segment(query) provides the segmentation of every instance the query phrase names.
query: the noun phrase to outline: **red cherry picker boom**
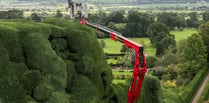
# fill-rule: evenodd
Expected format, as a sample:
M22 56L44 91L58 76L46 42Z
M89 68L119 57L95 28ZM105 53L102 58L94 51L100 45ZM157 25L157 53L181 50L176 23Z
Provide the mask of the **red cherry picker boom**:
M122 43L128 48L132 49L134 51L135 59L135 64L132 76L132 79L131 84L129 88L127 98L128 96L128 103L137 103L140 92L143 82L146 71L146 66L145 59L144 50L143 46L138 44L127 38L123 36L119 33L112 30L103 26L93 23L89 22L83 18L81 14L77 14L79 15L79 17L78 19L80 24L94 28L103 32L109 34L110 38L113 40L118 41ZM75 10L73 9L71 8L71 10ZM67 0L70 1L72 0ZM70 4L69 2L68 4ZM81 13L80 11L79 13Z

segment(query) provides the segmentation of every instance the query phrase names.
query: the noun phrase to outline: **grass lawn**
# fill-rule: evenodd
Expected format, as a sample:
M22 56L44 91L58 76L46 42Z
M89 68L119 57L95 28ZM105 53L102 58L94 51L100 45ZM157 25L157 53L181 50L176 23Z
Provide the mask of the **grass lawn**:
M128 38L130 39L136 42L136 43L144 45L145 49L144 53L146 54L144 55L148 55L155 56L156 49L151 45L149 38ZM121 48L122 44L122 43L115 41L114 41L109 38L105 38L107 39L102 39L105 41L106 45L106 46L103 50L105 51L103 52L110 53L120 53ZM190 37L193 33L197 33L197 30L195 29L184 29L183 31L175 30L171 31L170 33L175 35L175 39L177 42L183 39L186 39L189 35ZM108 62L108 64L112 63L114 64L118 61L114 59L109 59Z
M115 41L112 40L108 38L104 39L103 38L104 42L105 40L106 46L104 49L105 52L108 53L120 53L121 48L122 44L122 43ZM146 55L150 55L155 56L155 51L156 51L154 47L151 44L149 38L128 38L134 41L139 44L144 44L145 49L145 53ZM170 33L175 35L175 39L177 42L182 39L186 39L187 37L192 35L193 33L197 33L197 30L195 29L184 29L183 31L175 30L171 31Z
M131 76L133 72L127 71L121 72L113 70L113 72L112 70L113 75L127 75Z
M171 31L170 33L175 35L175 39L177 42L182 39L187 39L187 37L192 35L193 33L197 33L197 30L195 29L184 29L183 31L175 30Z
M107 63L109 64L113 63L111 64L116 64L117 62L117 60L115 59L109 59L108 58Z
M121 83L125 83L127 81L120 79L116 78L119 77L122 75L124 75L127 79L127 77L131 77L132 76L132 72L128 71L121 72L114 70L112 72L114 77L113 82L115 84Z
M122 43L115 41L112 40L108 38L109 39L102 39L105 41L106 45L105 49L104 47L104 52L109 53L120 53L121 48L122 44ZM129 38L139 44L142 44L143 42L145 49L145 53L146 55L150 55L154 56L155 54L155 48L153 47L152 46L150 42L149 38Z
M113 84L125 83L125 80L121 80L115 79L113 80Z

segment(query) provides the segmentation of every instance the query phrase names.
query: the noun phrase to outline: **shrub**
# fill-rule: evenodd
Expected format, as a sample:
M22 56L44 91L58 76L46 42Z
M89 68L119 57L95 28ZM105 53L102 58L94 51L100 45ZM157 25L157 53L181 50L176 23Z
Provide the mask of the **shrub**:
M45 23L54 25L62 27L68 27L70 23L71 22L69 22L65 20L61 20L57 18L49 18L43 21Z
M53 39L51 42L52 49L53 48L56 52L57 53L58 53L65 50L67 47L67 41L64 39Z
M26 36L31 33L38 33L42 35L45 39L48 39L52 31L51 30L50 26L47 24L41 23L29 22L25 22L23 23L22 21L18 21L20 22L17 22L17 24L16 28L19 29L19 33L18 33L20 37L20 38L24 38Z
M0 61L9 61L9 57L8 50L2 45L4 44L0 44L0 52L1 50L0 57Z
M64 29L60 27L52 25L50 25L51 31L52 31L50 37L51 35L51 39L52 38L65 37L64 33Z
M186 86L183 92L180 96L182 100L183 103L189 103L191 102L199 87L202 83L204 79L208 72L208 69L204 68L202 69L197 73L193 79L189 84L190 85Z
M72 82L71 95L74 95L76 100L78 100L79 103L98 103L99 97L98 92L95 86L89 79L84 76L80 75L77 75L73 80Z
M105 70L109 71L110 70L108 66L107 67L107 63L105 60L105 56L99 43L96 39L96 37L95 32L88 28L84 28L83 26L77 25L72 25L75 26L71 28L67 28L65 32L67 33L68 47L80 56L79 60L78 61L75 65L76 65L76 70L78 73L85 74L93 83L97 88L99 95L101 98L106 91L103 84L102 76L102 72ZM107 76L110 82L112 78L110 73L108 73ZM72 28L78 27L79 29L80 30L74 29ZM108 83L108 85L109 87L111 83ZM80 45L77 45L78 44Z
M124 84L116 84L118 85L113 85L114 90L117 98L117 103L127 103L128 102L127 98L127 94L128 88L126 87L125 89L122 85Z
M46 83L42 83L40 84L35 88L34 93L35 94L33 94L35 99L39 101L43 101L41 102L47 101L54 91L55 89L53 86Z
M72 84L72 80L73 78L76 74L74 63L71 61L65 61L65 62L67 69L67 91L69 92L71 88Z
M22 76L21 80L23 87L26 91L27 94L30 95L31 95L33 89L35 89L35 88L39 83L41 79L41 75L40 71L36 70L27 70L27 72L26 70Z
M76 30L74 30L67 35L68 45L77 52L81 55L85 55L87 52L87 54L91 52L90 51L92 44L93 39L92 39L90 34L88 32ZM80 45L77 45L78 44Z
M66 66L63 60L59 57L56 54L51 47L51 46L48 40L43 37L43 35L36 33L31 33L33 34L28 34L24 39L25 42L24 42L23 46L25 50L27 63L29 68L33 68L40 71L42 76L42 79L39 84L35 90L34 94L36 99L42 101L44 101L48 99L56 89L64 89L66 86L67 77L67 73Z
M203 103L203 101L207 101L209 98L209 81L206 86L205 87L205 88L200 97L198 101L198 103Z
M66 91L60 91L58 92L53 92L52 95L47 102L48 103L72 103L70 102L69 101L65 92Z
M75 67L76 65L76 70L78 74L88 74L93 72L93 69L92 69L94 66L94 61L91 57L87 56L83 56L80 61L76 62Z
M160 67L156 68L153 72L153 75L156 76L162 76L164 72L164 71L162 67Z
M157 62L157 58L153 56L150 56L146 57L146 64L147 68L153 68L155 65L156 60Z
M86 103L107 103L112 96L113 90L111 86L112 80L112 73L105 60L105 56L98 41L96 40L96 36L94 30L80 25L80 24L55 19L53 20L49 20L45 23L37 23L24 20L0 20L0 62L0 84L6 84L4 85L0 85L0 101L7 103L13 102L22 103L33 103L37 102L56 103L60 102L63 103L73 102ZM75 72L78 72L86 75L79 75ZM69 95L65 94L69 92Z
M25 96L24 91L21 86L18 80L18 77L17 77L15 68L13 63L8 61L1 61L0 64L0 74L1 72L0 79L0 95L2 103L10 103L15 101L17 103L25 103L26 101L26 97L25 99L26 95Z
M177 94L178 93L174 93L177 91L172 91L169 89L163 89L162 95L163 103L181 103L180 98Z
M0 43L4 45L5 49L7 49L9 53L9 57L11 61L19 62L23 62L24 60L22 52L22 48L20 42L19 35L18 37L18 32L15 28L7 27L9 26L4 26L0 25Z
M156 103L160 103L161 101L161 92L160 81L158 80L159 79L153 76L146 75L144 79L143 88L144 86L144 95L147 95L142 99L144 99L144 103L151 103L155 102Z

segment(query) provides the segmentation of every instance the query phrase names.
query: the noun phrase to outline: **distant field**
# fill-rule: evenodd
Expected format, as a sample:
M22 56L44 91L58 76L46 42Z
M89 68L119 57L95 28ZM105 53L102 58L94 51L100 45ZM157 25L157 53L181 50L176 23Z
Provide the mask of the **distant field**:
M105 41L106 45L106 46L103 50L105 51L103 52L110 53L120 53L121 48L122 44L122 43L115 41L112 40L108 38L109 39L102 39ZM132 40L140 44L144 43L145 50L145 54L148 55L155 56L155 52L156 50L151 44L149 38L129 38ZM175 35L175 39L177 42L182 39L186 39L187 37L192 35L193 33L197 33L197 30L195 29L185 29L182 31L176 30L170 31L172 32L170 33ZM108 59L107 61L109 65L111 63L116 64L117 62L117 60L115 59Z
M109 39L103 39L105 42L106 43L106 47L104 49L105 52L108 53L120 53L121 48L122 44L122 43L115 41L112 40L108 38ZM140 43L144 42L145 50L145 54L148 55L153 55L154 57L155 53L155 48L153 47L152 46L150 42L149 38L129 38L132 40L136 42L137 43L142 44Z
M106 45L106 47L104 49L105 52L108 53L120 53L121 48L122 44L122 43L115 41L112 40L108 38L109 39L102 39L105 41ZM156 51L154 47L151 44L149 38L129 38L134 41L135 41L135 42L140 44L144 43L145 50L145 54L154 56L155 55L155 51ZM192 35L193 33L197 33L197 30L195 29L185 29L182 31L176 30L170 31L172 32L170 33L175 35L175 39L177 42L182 39L186 39L187 37Z
M170 31L172 32L170 33L175 35L175 39L177 42L182 39L186 39L187 37L192 35L193 33L197 33L197 30L195 29L185 29L182 31L176 30Z

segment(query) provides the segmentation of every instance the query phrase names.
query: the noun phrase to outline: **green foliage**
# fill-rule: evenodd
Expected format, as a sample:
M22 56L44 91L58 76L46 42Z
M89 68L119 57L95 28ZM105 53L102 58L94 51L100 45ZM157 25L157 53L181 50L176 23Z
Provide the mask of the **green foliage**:
M79 29L84 29L84 31L72 30L69 29L70 32L69 33L67 36L68 44L73 50L81 56L81 58L79 58L79 60L75 65L77 73L82 74L86 74L87 76L94 84L98 89L100 91L97 93L102 93L106 91L106 90L102 84L103 81L99 78L97 77L101 77L103 71L106 70L110 71L109 70L107 66L105 61L102 60L105 60L105 56L98 41L97 42L95 34L91 29L82 27ZM107 73L109 74L106 74L109 79L109 81L111 81L111 74ZM110 83L112 82L106 82L108 83L107 86L110 86ZM102 96L101 94L98 96ZM79 44L81 45L76 45ZM67 30L68 32L68 29ZM98 49L99 48L101 49ZM95 65L96 64L98 65ZM101 69L98 69L99 68Z
M197 34L193 34L192 36L188 37L186 47L185 45L184 52L180 65L179 65L181 69L179 70L180 74L184 77L182 78L187 78L192 79L199 70L201 68L202 68L206 67L207 63L206 64L207 60L206 59L207 57L205 53L206 52L206 48L203 43L203 41L202 41L200 36Z
M0 20L0 51L1 49L0 58L0 84L5 84L0 86L0 102L10 103L14 101L18 103L34 103L38 102L55 103L67 103L71 102L88 103L107 103L112 98L113 90L111 86L112 80L112 74L105 60L105 56L100 44L96 39L96 36L94 30L76 23L74 23L52 18L44 21L44 23L38 23L25 20Z
M52 25L50 25L51 31L52 31L50 36L52 37L50 38L59 38L57 37L61 38L59 37L65 37L66 35L64 33L64 29L60 27Z
M19 33L20 38L24 38L24 37L28 35L26 34L34 33L38 33L42 34L45 39L48 39L51 33L51 30L48 24L41 23L29 22L30 21L17 21L16 26L17 29L19 29L18 35ZM23 23L23 22L24 22L24 26Z
M198 19L198 14L195 12L191 12L189 15L190 19L189 19L186 21L188 26L189 27L194 28L198 28L199 24L200 26L200 21Z
M156 55L160 55L163 54L166 49L168 49L168 47L172 45L174 46L176 45L175 36L171 34L169 34L169 31L165 24L158 22L154 23L153 23L149 25L147 32L150 38L151 42L156 48Z
M177 68L173 63L172 65L168 65L164 70L164 74L162 78L163 78L164 81L171 80L175 80L177 76Z
M23 87L26 91L26 94L31 95L33 88L34 90L39 83L41 79L41 75L40 71L36 70L28 70L26 71L25 71L21 79L22 85L23 83Z
M100 40L101 47L104 48L105 48L106 44L104 40Z
M190 82L188 86L184 87L185 88L184 90L180 95L182 102L183 103L189 103L191 102L199 87L202 83L204 79L208 73L208 70L206 68L202 68L195 76L191 82Z
M161 76L165 73L164 72L163 68L159 67L157 67L156 69L155 67L155 71L154 69L152 75L157 76Z
M115 23L123 23L124 21L124 15L125 11L116 11L112 12L109 16L109 20Z
M179 62L179 60L176 54L172 52L175 51L175 47L171 46L170 46L165 53L156 63L157 66L164 66L165 67L172 64L178 64Z
M113 85L114 90L117 98L117 103L127 103L128 101L127 96L128 86L123 84L116 84L118 85Z
M22 48L20 42L20 40L18 34L18 30L14 29L16 28L9 27L2 25L0 25L0 43L4 45L5 49L7 49L9 53L9 59L12 61L19 62L23 62L24 60L25 59L21 56L23 55L22 52ZM17 52L12 52L15 51Z
M35 94L33 94L35 99L39 101L47 101L54 91L55 89L53 86L46 83L42 83L40 84L35 88L34 93Z
M134 37L144 37L150 34L147 33L148 27L151 23L153 23L154 20L153 19L151 16L145 13L140 13L136 11L131 11L130 13L129 11L128 17L128 21L126 26L127 32L125 36Z
M65 63L67 67L67 91L70 91L72 84L72 80L73 78L76 74L74 63L71 61L65 61Z
M42 22L49 24L51 24L55 26L63 27L67 27L71 24L72 26L72 23L69 23L69 22L65 20L61 20L56 18L49 18L45 20Z
M147 33L149 36L152 44L156 45L156 42L160 42L163 38L164 37L169 34L169 31L165 24L157 22L158 23L154 23L149 25Z
M45 103L59 103L57 102L62 103L71 103L68 99L66 94L65 91L62 91L58 92L53 92L51 96L47 102Z
M94 61L91 57L87 56L83 56L80 61L76 62L75 67L76 65L76 70L78 74L88 74L93 72L92 68L94 67Z
M98 91L95 86L89 79L84 76L80 75L76 75L78 76L75 76L75 78L73 78L71 91L71 95L72 95L76 96L74 97L77 101L78 100L79 103L96 103L98 102L100 97L99 98Z
M26 58L29 68L32 68L41 71L42 79L34 91L34 95L37 100L43 101L47 101L52 94L54 91L55 93L55 89L62 89L66 87L67 74L66 70L66 66L64 62L57 56L51 47L51 46L48 40L43 37L44 36L36 33L32 33L34 34L28 34L24 39L25 43L24 41L23 47L25 48Z
M0 44L0 52L1 50L0 57L0 61L9 61L9 57L8 50L2 45L4 44Z
M144 89L144 92L143 103L161 103L161 89L160 82L157 77L146 75L148 76L145 76L143 85Z
M35 21L36 22L40 22L41 21L41 17L36 13L32 13L31 16L31 20Z
M207 59L209 62L209 31L208 26L209 28L209 23L204 23L206 24L202 24L198 29L199 34L202 36L202 40L203 40L205 45L207 48L207 52L208 58Z
M175 89L175 92L171 91L173 90L163 88L162 97L163 101L161 102L166 103L181 103L180 97L176 94L178 93L174 93L177 91Z
M172 30L176 27L181 28L181 27L185 27L186 26L186 22L184 17L176 13L160 13L158 16L157 21L160 22L161 22L167 25L170 30Z
M104 11L100 10L98 12L94 13L92 13L88 14L88 16L87 20L92 22L95 23L102 25L107 25L109 23L109 19L108 16Z
M1 61L0 64L0 74L1 72L0 79L0 95L2 103L10 103L14 101L17 103L24 103L26 102L26 98L24 97L26 97L23 91L23 89L20 84L18 80L18 78L16 74L16 71L14 65L15 63L8 61Z
M203 14L203 19L206 23L207 22L209 21L209 12L207 11L206 10Z
M204 90L201 95L198 101L198 103L203 103L203 101L207 101L209 98L209 82L208 82L205 87Z
M23 18L23 11L14 9L14 10L5 11L1 11L0 14L0 19L12 19L19 18Z
M57 53L61 52L59 51L64 51L67 47L67 41L64 39L53 39L51 42L52 47L56 52Z
M177 48L177 54L176 52L178 59L179 57L180 62L181 60L182 55L183 57L184 51L185 46L186 48L187 40L186 39L183 39L179 41L176 48Z
M147 68L153 68L155 65L156 60L157 62L157 58L153 56L150 56L146 57L146 64Z
M60 18L63 16L63 15L60 10L57 10L56 13L55 17Z

